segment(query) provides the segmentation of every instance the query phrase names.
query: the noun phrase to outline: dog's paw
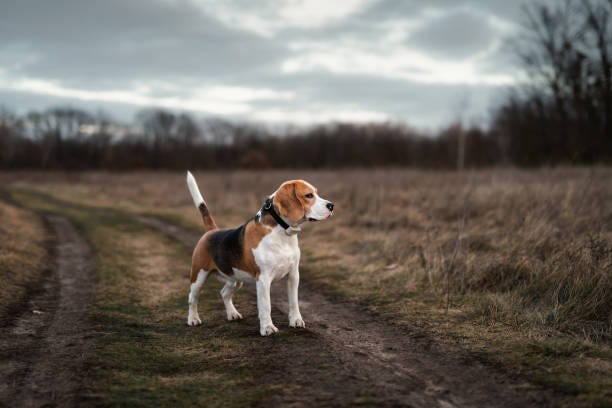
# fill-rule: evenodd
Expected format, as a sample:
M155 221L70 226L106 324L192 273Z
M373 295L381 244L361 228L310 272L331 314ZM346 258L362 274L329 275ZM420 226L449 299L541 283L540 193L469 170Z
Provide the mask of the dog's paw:
M194 326L192 327L198 326L202 324L202 322L199 316L190 316L187 322L188 326Z
M237 311L227 312L227 320L230 321L235 320L239 320L243 318L243 316Z
M279 330L273 324L269 324L265 326L261 326L260 331L261 336L268 336L278 332Z
M291 318L290 317L290 321L289 326L295 328L305 328L305 323L301 317L302 316L297 316L299 317Z

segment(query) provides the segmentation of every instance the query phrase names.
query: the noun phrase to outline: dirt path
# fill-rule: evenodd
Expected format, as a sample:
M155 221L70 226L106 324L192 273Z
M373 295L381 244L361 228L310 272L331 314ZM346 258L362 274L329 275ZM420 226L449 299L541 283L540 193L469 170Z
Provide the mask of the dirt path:
M86 374L84 364L91 350L91 338L89 329L88 308L93 299L95 284L95 271L93 252L85 240L65 218L49 216L47 220L54 233L56 262L43 282L30 293L27 303L7 322L0 327L0 405L25 407L38 406L76 406L78 391Z
M445 407L505 407L554 406L553 397L480 362L459 347L437 344L421 331L397 327L357 305L328 298L309 285L303 278L300 287L300 306L307 325L303 335L292 337L281 344L273 338L258 348L259 363L264 369L257 381L279 383L278 392L261 403L270 403L280 403L300 406L325 403L330 405L371 404L382 406ZM201 236L156 218L139 216L140 221L182 242L191 249ZM287 308L285 282L281 281L272 289L273 317L281 330L290 330L283 324Z

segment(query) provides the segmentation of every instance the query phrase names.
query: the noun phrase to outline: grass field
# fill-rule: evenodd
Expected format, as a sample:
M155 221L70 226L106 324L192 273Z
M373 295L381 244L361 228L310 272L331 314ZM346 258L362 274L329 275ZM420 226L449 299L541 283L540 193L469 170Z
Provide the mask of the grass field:
M611 402L612 271L612 168L562 168L532 171L509 169L454 173L389 170L301 171L194 173L219 226L237 226L255 213L266 197L285 179L304 178L318 187L320 194L336 203L336 214L330 221L306 225L300 236L302 251L301 276L323 292L362 304L400 325L419 327L441 342L459 344L490 363L565 395L569 404L604 405ZM136 390L151 396L149 402L178 402L201 395L191 403L215 403L214 396L249 380L255 368L247 353L254 332L243 322L208 334L211 346L203 351L186 327L181 328L179 344L171 322L184 319L189 254L174 242L136 223L130 214L151 214L189 229L201 230L200 220L187 192L183 173L119 173L17 173L0 175L2 186L25 210L1 203L3 218L19 224L21 248L3 245L0 255L2 279L21 267L28 271L2 296L3 307L18 300L31 275L40 269L44 237L39 219L27 212L33 210L63 214L82 229L96 250L101 279L95 309L103 346L98 374L103 386L89 390L90 396L115 403L128 403ZM230 393L236 406L259 398L273 391L260 388L258 392ZM222 316L218 295L202 295L203 308ZM229 358L236 361L230 374L220 362ZM10 229L0 229L0 242L9 242ZM197 359L196 365L183 366L186 357ZM147 274L153 267L164 272L153 276ZM210 393L195 392L203 385ZM136 364L143 352L149 357ZM15 263L15 256L29 263Z
M249 379L254 368L250 366L247 355L250 349L243 344L255 335L248 332L246 325L232 325L220 335L215 330L202 335L176 322L184 320L185 282L176 276L185 277L184 268L191 261L188 253L177 243L155 234L145 227L120 213L96 211L86 207L74 206L67 207L61 202L22 192L13 194L13 198L39 211L66 216L82 230L94 245L100 275L94 311L95 330L101 344L100 351L89 364L97 381L89 382L83 393L85 400L96 404L118 406L160 406L216 406L222 402L234 406L248 405L255 396L247 395L252 389L238 386ZM204 290L202 306L208 310L219 309L214 315L221 322L222 309L214 307L220 285L213 284ZM223 364L230 354L234 364ZM258 389L259 394L265 393L266 389Z
M48 237L45 229L40 219L34 214L29 211L18 208L5 202L0 201L0 256L0 275L2 282L0 289L0 316L5 316L10 313L10 308L21 301L27 292L46 271L48 256L46 249Z

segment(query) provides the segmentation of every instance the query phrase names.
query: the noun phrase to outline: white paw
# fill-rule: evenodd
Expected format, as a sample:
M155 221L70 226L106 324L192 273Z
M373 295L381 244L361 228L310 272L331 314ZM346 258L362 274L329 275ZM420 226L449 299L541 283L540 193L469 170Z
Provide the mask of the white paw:
M260 332L261 336L268 336L278 332L279 330L272 324L268 324L270 325L262 326L261 325Z
M244 317L237 311L235 310L227 313L227 318L229 321L242 319Z
M290 321L289 326L292 327L297 328L297 327L301 328L305 328L305 323L301 317L302 316L299 316L295 318L290 318Z
M202 324L202 322L199 316L197 315L195 316L189 316L188 319L188 323L187 321L188 326L198 326Z

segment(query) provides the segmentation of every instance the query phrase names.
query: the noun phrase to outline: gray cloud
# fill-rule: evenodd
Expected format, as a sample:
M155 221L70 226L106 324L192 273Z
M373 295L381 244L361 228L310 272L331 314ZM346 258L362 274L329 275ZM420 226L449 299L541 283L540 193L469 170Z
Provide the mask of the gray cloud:
M206 80L213 75L218 81L238 76L244 71L269 69L286 51L284 45L270 40L264 40L247 32L228 27L184 0L175 4L148 2L110 0L102 2L63 1L45 2L13 2L5 7L0 18L0 34L4 43L19 47L23 58L32 53L34 61L23 66L22 72L29 75L56 78L66 84L90 87L107 86L117 82L151 78L163 80Z
M112 103L96 101L87 101L75 100L71 98L65 98L25 92L0 91L0 108L7 108L23 113L30 111L42 111L54 106L71 107L86 110L94 114L101 112L108 116L110 115L114 120L118 120L127 124L133 119L134 115L142 109L141 107L123 103Z
M419 0L406 0L402 1L390 0L382 0L375 3L369 8L364 10L361 14L365 19L383 20L401 17L411 17L418 16L423 10L430 9L448 10L449 9L468 8L489 13L499 18L511 21L516 21L520 16L520 2L516 1L500 0L429 0L426 2Z
M375 49L389 34L390 22L406 19L419 19L427 9L439 10L439 15L430 24L408 34L400 45L434 59L460 61L484 49L503 35L484 17L491 16L511 23L517 18L519 8L516 2L475 0L454 1L434 0L428 2L381 0L343 18L315 27L286 26L266 36L238 24L230 24L210 9L205 10L188 0L132 1L108 0L104 2L24 0L3 4L0 18L0 78L29 78L48 81L70 89L105 91L128 90L136 84L151 84L150 97L189 98L195 88L203 86L233 86L292 93L292 98L268 98L251 102L251 111L233 116L249 119L249 112L276 108L289 113L317 109L331 112L351 109L384 113L390 118L408 121L423 126L439 126L455 118L461 101L468 101L465 115L480 117L486 114L488 102L493 99L502 87L482 84L451 84L392 78L358 72L341 74L317 67L307 71L283 73L281 67L288 58L300 56L306 51L293 47L297 43L358 44L366 49ZM93 109L100 107L125 120L142 106L106 100L78 100L73 97L7 89L0 88L0 103L21 111L61 103ZM504 50L497 50L478 61L478 69L485 74L513 74ZM245 8L242 2L226 4L241 13L258 13L258 7ZM156 87L159 83L171 84L172 88ZM267 14L274 5L269 1L265 7Z
M407 42L434 55L449 59L469 57L480 51L484 51L491 45L495 38L495 30L486 19L467 10L457 10L437 18L424 28L412 34Z

